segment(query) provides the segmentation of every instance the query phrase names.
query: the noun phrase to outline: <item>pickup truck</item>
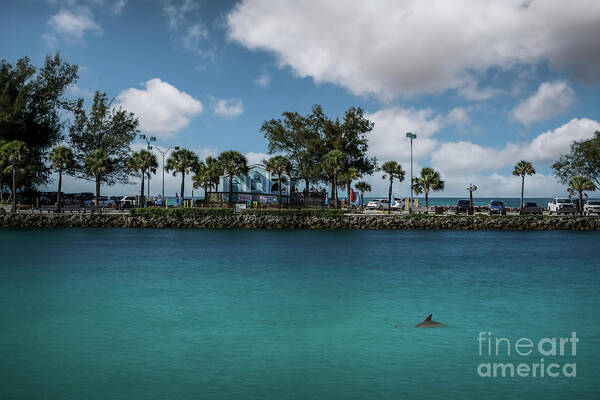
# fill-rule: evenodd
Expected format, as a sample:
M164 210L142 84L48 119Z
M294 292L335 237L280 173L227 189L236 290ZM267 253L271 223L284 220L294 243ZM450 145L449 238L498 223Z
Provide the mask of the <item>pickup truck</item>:
M588 200L585 204L583 208L584 214L588 215L595 214L600 215L600 201L598 200Z
M520 214L537 214L542 215L543 213L543 208L538 206L536 202L525 202L522 209L519 210Z
M568 198L553 198L552 202L548 203L548 210L550 215L554 214L571 214L575 215L577 211L576 205Z

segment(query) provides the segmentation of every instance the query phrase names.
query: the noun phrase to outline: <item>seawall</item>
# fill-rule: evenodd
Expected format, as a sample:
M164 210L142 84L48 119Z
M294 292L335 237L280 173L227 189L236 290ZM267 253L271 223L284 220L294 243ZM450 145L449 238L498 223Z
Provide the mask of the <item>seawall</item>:
M225 228L248 229L373 229L406 230L424 229L429 230L449 229L460 230L567 230L600 231L600 217L572 216L428 216L348 215L338 218L291 216L251 215L207 216L188 218L136 216L112 214L5 214L0 216L0 227L22 228L51 227L98 227L121 228Z

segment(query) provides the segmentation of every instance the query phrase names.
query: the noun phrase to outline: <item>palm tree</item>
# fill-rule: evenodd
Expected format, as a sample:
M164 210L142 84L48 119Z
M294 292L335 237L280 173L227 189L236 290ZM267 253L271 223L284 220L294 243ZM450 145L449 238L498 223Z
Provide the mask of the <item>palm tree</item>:
M247 159L244 155L236 151L225 151L219 155L218 159L223 169L223 173L228 176L229 180L229 203L233 203L233 177L239 175L246 174L248 171Z
M55 146L51 151L48 157L51 163L51 168L58 172L59 177L58 182L56 209L57 212L60 212L61 208L61 199L62 181L62 177L63 171L67 170L71 168L75 165L74 155L72 151L69 147L65 146Z
M516 176L520 176L522 180L521 188L521 192L520 205L519 213L523 213L522 212L524 201L524 181L526 175L534 175L536 172L531 162L524 160L520 160L515 166L512 175Z
M166 166L167 171L173 171L173 175L176 176L179 172L182 178L181 185L181 198L184 199L185 179L185 175L190 172L195 168L198 163L198 158L195 153L189 150L183 148L173 152L170 156L167 161Z
M399 182L403 182L405 178L405 172L402 168L401 165L394 161L389 161L382 164L382 169L386 174L382 175L382 179L389 179L388 204L388 212L390 212L391 208L392 187L394 179L398 179Z
M322 166L325 172L332 177L332 195L336 209L338 206L338 195L337 191L338 181L338 177L344 167L345 161L345 157L343 153L339 150L332 150L323 156L322 161Z
M5 170L8 171L10 170L12 174L12 211L16 212L16 178L17 168L22 166L25 164L29 154L29 150L24 142L15 140L5 143L2 149L2 157L6 165Z
M575 176L570 179L569 184L568 191L570 195L577 192L579 201L578 208L579 213L582 214L582 204L583 196L585 191L595 191L596 187L593 181L589 177L583 176Z
M278 178L278 202L281 207L281 183L283 174L289 174L292 168L292 165L290 161L287 157L280 155L276 156L272 157L268 160L263 160L264 165L265 163L265 168L268 172L276 174Z
M355 179L359 177L358 171L356 168L350 167L345 171L340 174L338 178L341 185L341 187L345 188L347 193L348 207L350 203L350 194L352 182Z
M207 191L211 188L213 184L210 175L210 171L208 167L204 161L200 161L194 170L194 175L192 176L193 186L195 188L204 188L204 199L206 204L207 198Z
M363 181L359 181L355 186L355 187L361 194L361 208L365 208L363 203L364 199L364 193L366 192L370 192L372 189L371 185Z
M216 192L218 192L220 180L221 176L224 175L224 171L222 163L218 158L214 158L210 156L205 158L205 163L208 169L209 175L210 180L212 184L209 189L212 190L213 184Z
M91 152L85 160L85 166L86 172L90 175L94 177L96 185L96 201L98 201L100 197L100 188L102 180L109 174L113 171L114 166L112 160L101 150L96 150Z
M144 149L143 149L138 152L133 153L127 160L127 167L130 171L135 173L139 172L141 177L141 184L140 207L145 207L144 194L144 184L145 176L148 175L148 181L151 171L155 171L158 166L158 161L156 156L152 153Z
M440 177L440 173L432 168L428 167L424 167L421 171L419 177L413 179L413 189L417 195L418 194L425 193L425 205L428 210L428 196L430 191L439 191L444 190L445 183Z

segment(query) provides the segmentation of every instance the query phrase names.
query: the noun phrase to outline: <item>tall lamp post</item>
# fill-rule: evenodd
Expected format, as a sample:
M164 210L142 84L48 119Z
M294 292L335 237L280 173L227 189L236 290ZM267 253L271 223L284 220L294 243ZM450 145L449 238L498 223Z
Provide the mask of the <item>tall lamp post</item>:
M139 139L145 140L147 144L147 149L150 150L152 149L151 142L155 142L156 141L156 137L152 136L153 137L148 137L148 136L144 134L139 134ZM150 191L150 171L148 171L148 178L147 191L148 195L146 201L149 201ZM144 179L144 175L142 172L142 179Z
M138 137L145 140L147 144L147 149L150 150L156 149L160 153L162 157L162 199L166 208L167 204L165 198L164 180L165 174L165 157L167 153L171 150L178 150L181 148L178 146L170 147L166 149L162 149L158 146L154 145L153 147L150 143L152 142L156 142L156 137L151 137L149 139L146 135L142 134ZM149 181L148 184L149 186Z
M468 213L469 215L473 215L474 214L473 209L473 192L477 190L477 186L472 184L468 184L470 185L465 189L468 191L469 191L469 209Z
M151 146L150 149L154 148L161 154L162 158L162 200L164 203L166 208L167 205L165 197L164 181L165 173L165 157L167 153L171 150L178 150L181 148L178 146L170 147L166 149L162 149L158 146Z
M410 196L409 213L413 214L412 213L413 203L413 168L412 143L414 139L416 139L417 136L411 132L407 132L406 137L410 139Z

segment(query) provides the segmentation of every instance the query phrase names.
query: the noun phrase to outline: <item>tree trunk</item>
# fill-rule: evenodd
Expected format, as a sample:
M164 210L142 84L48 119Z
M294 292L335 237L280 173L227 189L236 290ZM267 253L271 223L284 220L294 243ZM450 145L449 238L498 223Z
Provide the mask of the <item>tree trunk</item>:
M101 181L101 176L97 176L96 179L96 199L95 201L97 207L99 204L100 191Z
M232 198L233 190L233 175L230 175L229 178L229 201L230 205L233 204Z
M281 176L278 172L279 179L278 180L278 198L279 208L281 208Z
M15 212L16 210L16 167L14 164L12 167L12 211Z
M150 198L150 171L148 171L147 176L147 193L146 200L149 200Z
M56 206L56 212L60 212L61 208L61 198L62 178L62 168L59 168L59 173L58 188Z
M361 210L364 210L364 192L361 191L360 194L361 192L361 200L360 204L361 206Z
M144 208L145 204L144 199L144 180L145 174L143 171L142 173L141 188L140 205L141 208Z
M349 210L350 208L350 198L351 182L348 182L347 185L347 204Z
M579 192L578 193L578 199L579 197L578 208L579 214L582 215L583 213L582 202L582 198L583 192L581 191Z
M391 213L391 204L392 190L393 180L390 176L390 181L388 195L388 213Z
M181 173L182 175L181 189L180 196L182 202L184 201L185 197L184 198L185 182L185 172L182 171Z
M332 178L331 194L332 200L335 200L336 184L335 174ZM337 207L337 201L335 201L334 206L336 209Z
M522 214L523 205L524 195L524 180L525 176L523 174L522 177L521 193L520 206L519 214Z
M423 191L425 192L425 201L426 209L430 208L429 207L428 202L428 190Z

